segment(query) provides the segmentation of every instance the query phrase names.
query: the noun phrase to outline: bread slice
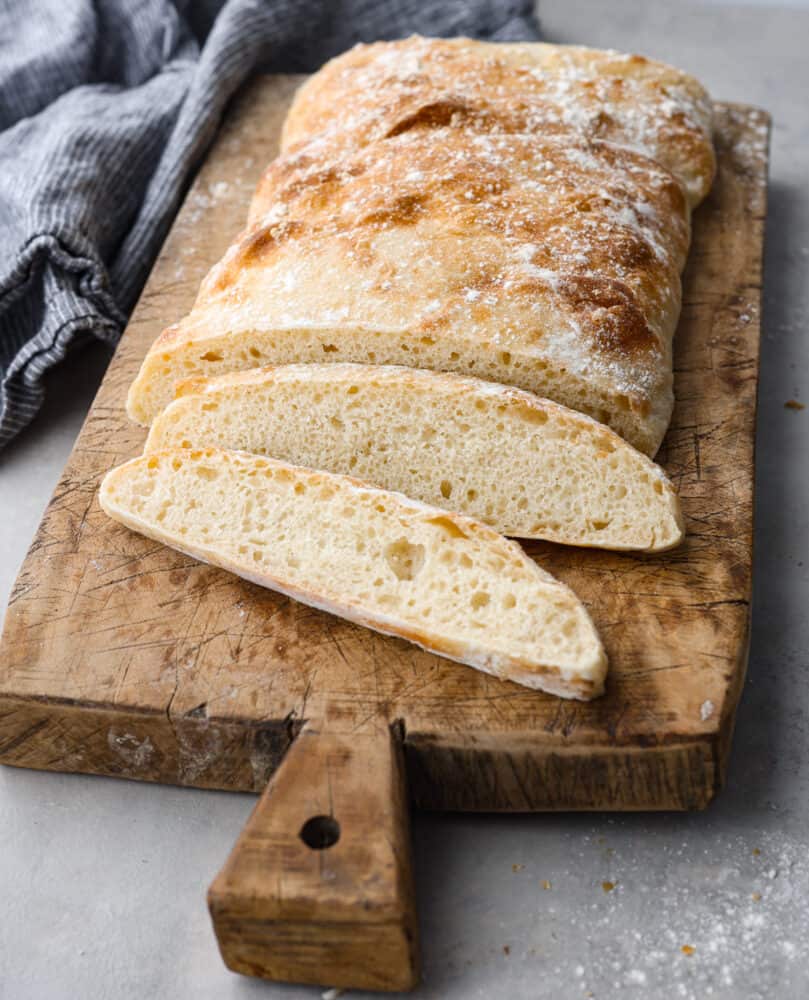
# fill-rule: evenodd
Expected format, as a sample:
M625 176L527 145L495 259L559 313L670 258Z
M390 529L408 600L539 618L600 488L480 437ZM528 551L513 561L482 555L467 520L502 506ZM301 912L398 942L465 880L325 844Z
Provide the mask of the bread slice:
M478 522L425 505L397 493L375 489L354 479L306 469L258 456L209 449L165 451L139 457L108 473L100 488L100 503L108 515L141 533L267 587L386 634L403 637L428 650L520 684L567 697L590 699L602 692L606 668L605 654L589 615L571 590L540 569L518 546Z
M347 474L439 507L454 509L490 525L503 534L601 548L659 551L677 545L684 533L677 494L661 469L607 428L581 414L525 392L475 379L404 367L324 364L272 367L180 384L180 396L153 423L145 451L212 446L272 456L295 464Z
M187 377L217 375L260 365L336 361L403 365L458 373L514 385L583 412L608 425L641 450L653 455L663 438L672 408L671 343L680 309L680 275L689 243L689 216L682 189L672 175L646 157L602 143L585 144L527 135L489 135L448 128L405 133L337 159L278 161L273 169L275 206L258 227L238 241L206 278L191 313L154 342L129 393L128 410L134 420L148 424L173 397L173 383Z
M670 169L683 183L693 207L708 193L715 171L715 157L711 139L712 109L708 94L695 78L662 62L609 50L542 43L490 43L464 38L442 39L414 36L405 40L359 45L330 61L299 88L283 127L282 150L320 135L351 149L411 130L447 125L469 130L531 133L535 135L580 135L636 149Z

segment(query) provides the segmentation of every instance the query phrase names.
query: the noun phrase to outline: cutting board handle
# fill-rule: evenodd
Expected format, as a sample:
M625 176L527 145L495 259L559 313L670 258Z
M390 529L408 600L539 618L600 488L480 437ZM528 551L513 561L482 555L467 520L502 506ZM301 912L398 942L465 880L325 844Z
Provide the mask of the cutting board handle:
M385 725L370 733L332 734L309 722L300 732L258 802L225 865L209 889L208 904L224 963L233 971L271 979L339 987L375 990L407 990L418 981L417 932L411 861L407 795L402 746L395 729Z

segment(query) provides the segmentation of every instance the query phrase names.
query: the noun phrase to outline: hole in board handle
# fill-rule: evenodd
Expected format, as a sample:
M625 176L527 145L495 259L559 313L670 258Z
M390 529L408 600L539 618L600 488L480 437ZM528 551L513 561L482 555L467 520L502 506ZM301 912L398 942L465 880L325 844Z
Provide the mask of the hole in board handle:
M340 825L332 816L324 815L316 815L308 819L303 825L299 833L300 838L306 846L314 850L321 850L331 847L340 839Z

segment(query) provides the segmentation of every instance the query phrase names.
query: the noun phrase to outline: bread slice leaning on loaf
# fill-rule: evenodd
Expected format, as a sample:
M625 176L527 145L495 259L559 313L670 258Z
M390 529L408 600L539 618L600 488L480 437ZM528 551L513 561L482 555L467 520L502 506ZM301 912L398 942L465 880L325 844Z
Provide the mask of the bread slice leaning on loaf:
M307 469L258 456L209 449L165 451L139 457L109 472L101 484L100 503L108 515L138 532L260 584L383 633L408 639L425 649L508 680L565 697L588 699L602 693L607 660L591 619L573 592L539 568L517 545L476 521L427 506L397 493L375 489L355 479Z
M678 497L662 470L612 431L579 413L519 390L477 379L402 367L346 364L315 364L272 367L182 383L176 400L154 421L145 450L215 447L267 455L296 464L353 476L433 505L462 512L510 536L545 539L564 544L626 550L658 551L678 545L684 533Z

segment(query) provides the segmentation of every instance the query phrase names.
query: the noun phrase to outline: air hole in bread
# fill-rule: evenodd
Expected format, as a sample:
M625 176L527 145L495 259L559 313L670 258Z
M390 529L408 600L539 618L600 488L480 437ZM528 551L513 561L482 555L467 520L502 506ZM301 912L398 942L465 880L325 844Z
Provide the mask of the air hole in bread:
M324 353L332 353L338 351L338 347L333 344L323 344L322 349Z
M359 387L355 385L353 385L348 388L347 393L349 395L354 395L358 393L359 391Z
M513 608L516 604L516 599L513 594L507 593L503 599L503 606L505 609L509 609Z
M257 359L263 356L261 351L254 347L249 347L249 353L252 357Z
M611 522L608 520L592 520L591 523L592 528L596 531L600 531L604 530L608 527Z
M219 404L216 402L207 402L202 404L202 410L208 412L216 412L219 408Z
M443 498L448 499L450 498L452 491L452 484L447 480L442 480L440 484L440 491Z
M428 518L426 523L432 524L442 529L449 536L455 538L467 538L467 535L450 517L439 516L431 518Z
M294 492L299 495L304 494L306 490L306 488L304 484L300 482L296 483L294 488Z
M520 418L526 423L536 425L542 425L548 422L548 416L543 410L527 407L518 411Z
M399 580L412 581L420 571L424 563L425 549L423 545L410 543L404 536L386 546L384 553L386 561L391 570Z
M200 360L211 362L218 362L223 360L223 356L221 352L210 350L201 356Z

